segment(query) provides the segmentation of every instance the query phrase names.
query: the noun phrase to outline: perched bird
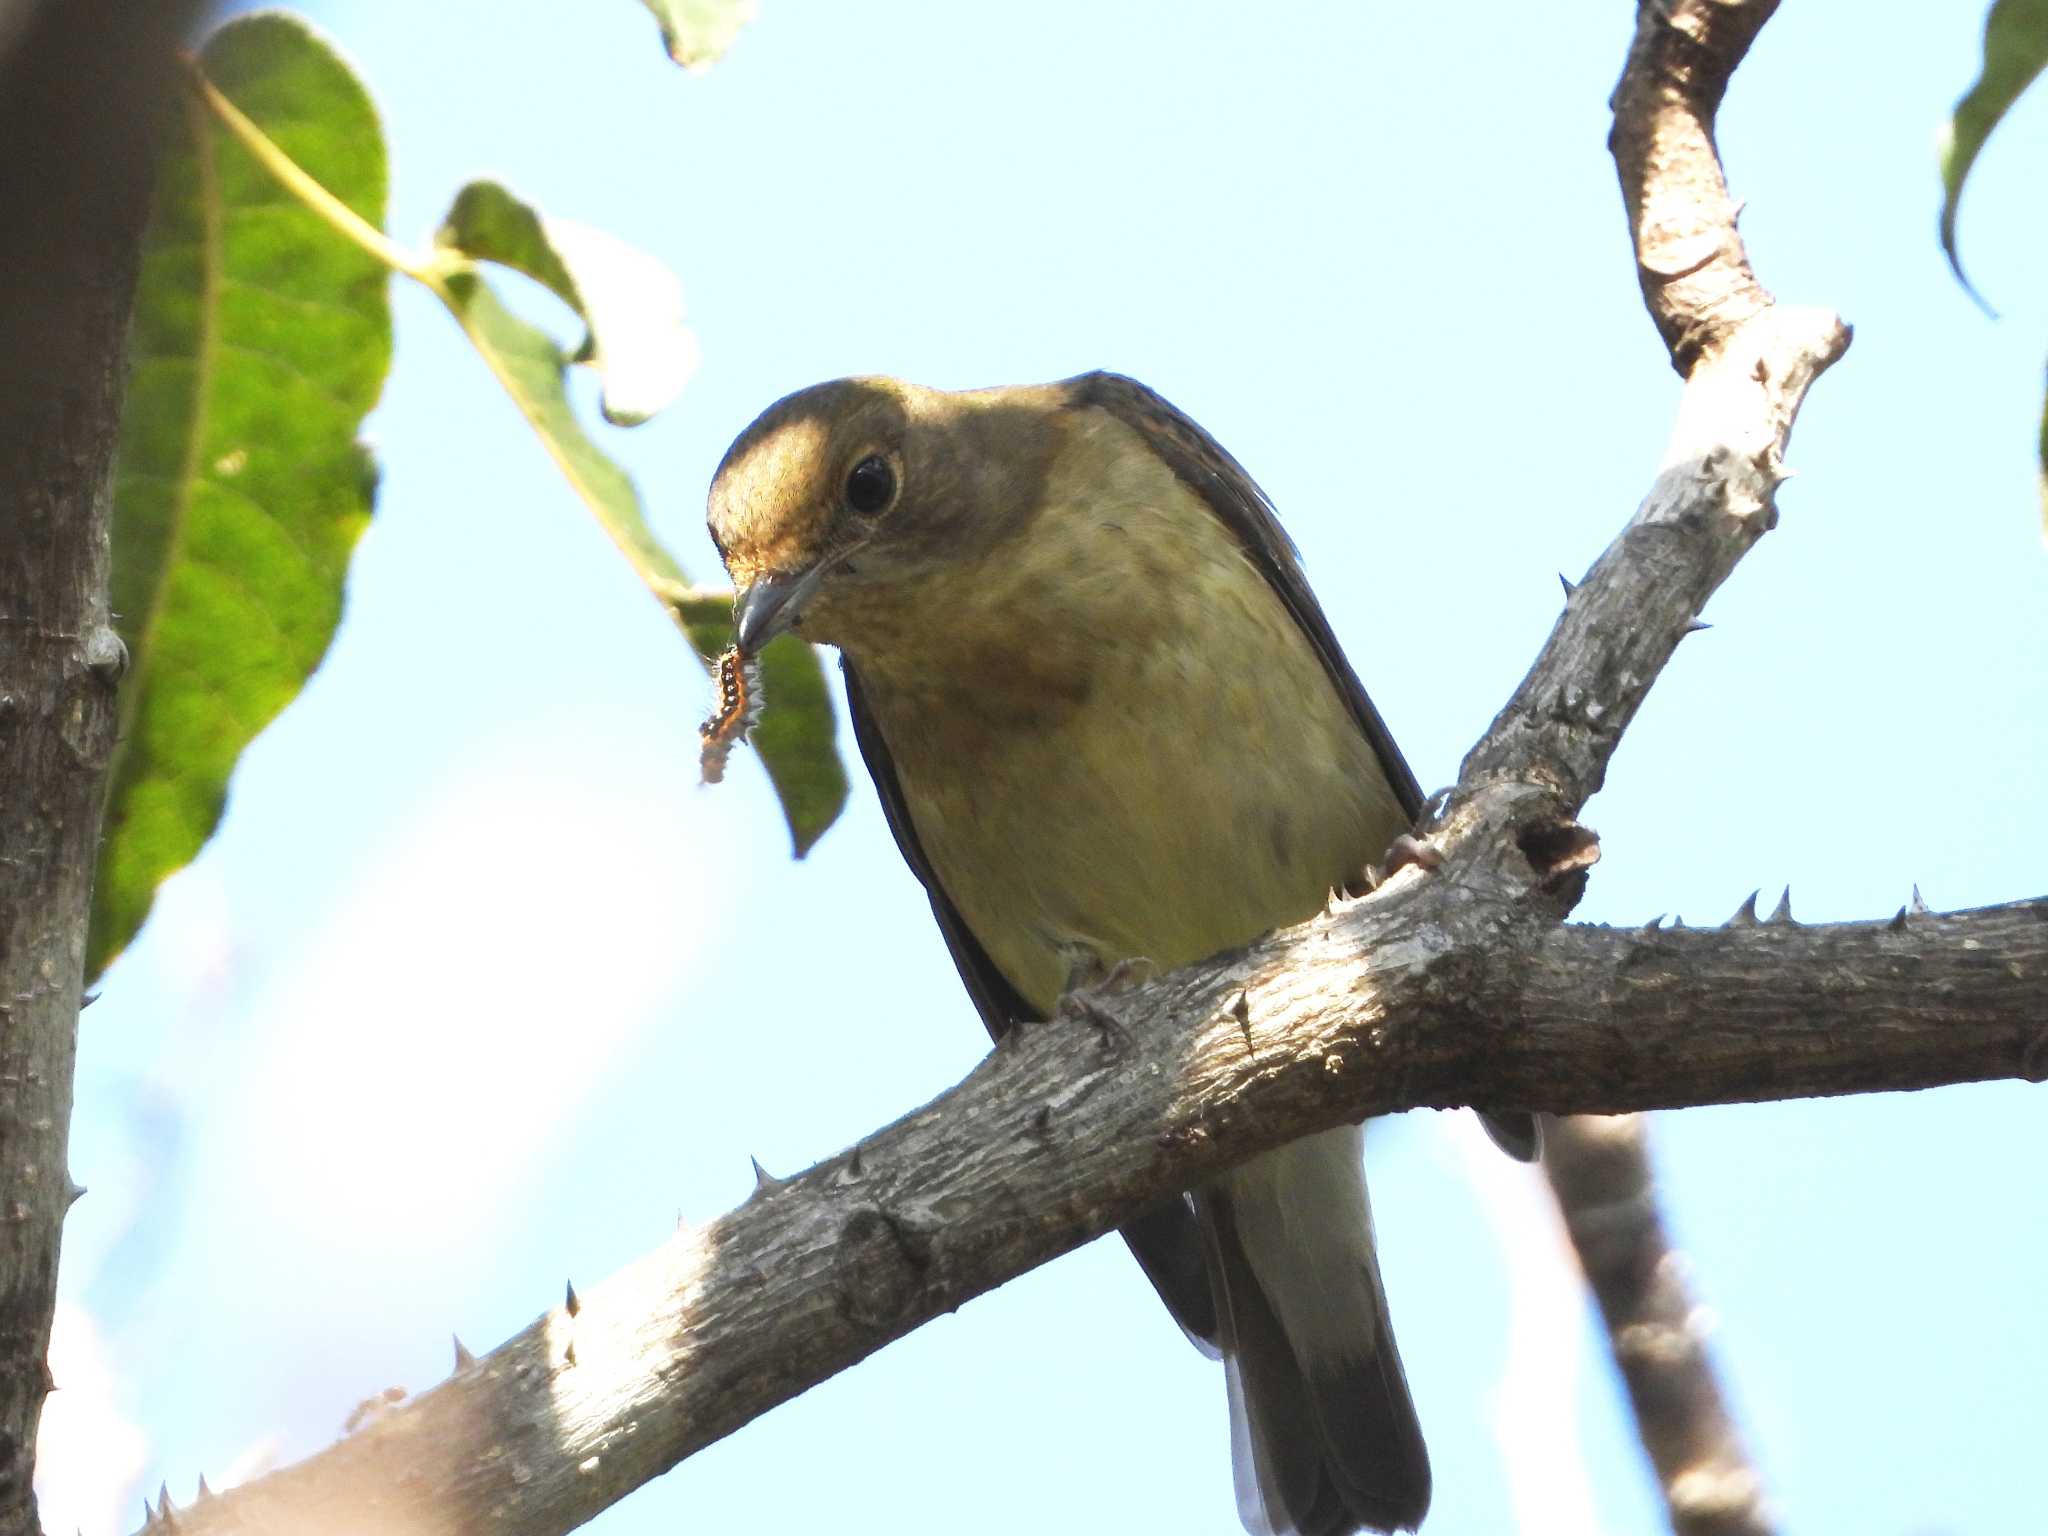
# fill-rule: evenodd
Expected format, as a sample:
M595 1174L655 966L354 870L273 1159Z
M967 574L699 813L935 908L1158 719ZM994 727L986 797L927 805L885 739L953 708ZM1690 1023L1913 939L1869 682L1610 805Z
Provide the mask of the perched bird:
M950 393L879 377L833 381L772 405L732 444L711 485L708 524L735 585L739 649L750 653L787 628L841 650L853 729L903 855L922 883L963 980L991 1033L1049 1015L1070 978L1141 957L1164 969L1190 963L1315 914L1408 828L1420 809L1419 788L1333 636L1268 501L1242 468L1190 419L1135 380L1097 372L1054 384ZM1251 1528L1314 1535L1416 1528L1431 1500L1428 1455L1389 1326L1363 1175L1360 1128L1314 1135L1266 1154L1124 1229L1125 1237L1181 1327L1227 1361L1240 1508ZM1496 1117L1495 1138L1523 1156L1533 1152L1533 1120Z

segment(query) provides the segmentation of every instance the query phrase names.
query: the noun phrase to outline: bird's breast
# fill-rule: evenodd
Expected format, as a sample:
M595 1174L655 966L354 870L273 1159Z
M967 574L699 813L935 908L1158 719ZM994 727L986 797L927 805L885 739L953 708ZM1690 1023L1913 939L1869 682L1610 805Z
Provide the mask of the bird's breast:
M941 604L945 626L907 620L896 633L864 632L848 646L897 772L911 820L939 883L996 964L1034 1007L1049 1011L1080 956L1109 964L1138 955L1170 969L1309 916L1383 850L1405 821L1373 753L1294 618L1218 519L1153 456L1120 453L1113 464L1053 476L1046 512L1007 546L919 591L919 605Z

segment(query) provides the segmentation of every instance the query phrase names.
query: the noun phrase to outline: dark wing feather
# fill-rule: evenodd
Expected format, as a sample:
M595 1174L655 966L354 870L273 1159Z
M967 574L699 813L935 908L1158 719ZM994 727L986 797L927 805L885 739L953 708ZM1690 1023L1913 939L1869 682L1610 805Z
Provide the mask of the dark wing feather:
M1420 817L1424 797L1399 748L1344 654L1301 569L1296 548L1278 520L1271 502L1238 462L1190 418L1150 388L1126 376L1097 371L1068 381L1069 398L1076 407L1100 407L1141 435L1181 481L1197 493L1232 534L1287 608L1316 650L1330 680L1366 737L1411 826ZM1541 1150L1538 1123L1532 1114L1481 1112L1481 1120L1501 1149L1524 1162L1534 1160Z
M992 1038L999 1041L1014 1024L1042 1019L1042 1015L1027 1004L985 951L943 889L919 842L888 747L868 708L857 670L842 656L842 666L854 736L864 762L876 786L888 825L903 857L928 894L933 913L965 987Z
M842 657L849 711L856 743L876 788L899 851L927 893L936 920L965 987L992 1037L999 1042L1013 1025L1043 1018L1021 996L990 958L944 890L919 841L888 747L867 706L857 670ZM1216 1350L1217 1317L1208 1279L1201 1231L1191 1201L1179 1196L1120 1229L1135 1257L1180 1327L1207 1353Z
M1286 606L1316 650L1331 681L1373 749L1405 815L1413 822L1420 814L1423 801L1421 789L1362 684L1348 662L1301 569L1296 548L1280 524L1269 500L1239 463L1190 418L1144 384L1116 373L1095 372L1067 381L1073 404L1103 408L1142 436L1182 482L1198 493L1234 536Z

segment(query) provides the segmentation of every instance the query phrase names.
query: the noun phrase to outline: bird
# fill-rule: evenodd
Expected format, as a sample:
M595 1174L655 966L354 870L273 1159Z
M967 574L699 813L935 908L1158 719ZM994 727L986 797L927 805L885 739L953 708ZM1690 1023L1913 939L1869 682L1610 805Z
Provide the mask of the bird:
M1054 383L947 392L881 376L840 379L799 390L774 403L736 437L711 481L707 524L735 588L736 648L750 655L785 631L839 649L852 731L902 855L922 885L965 987L992 1036L1050 1015L1071 982L1138 961L1170 970L1318 914L1419 818L1421 789L1338 643L1270 502L1239 463L1185 413L1133 378L1096 371ZM1249 1530L1315 1536L1417 1529L1432 1497L1428 1453L1390 1325L1362 1166L1363 1128L1349 1125L1278 1147L1133 1221L1122 1233L1177 1324L1226 1366L1238 1510ZM1526 1159L1539 1147L1533 1116L1501 1113L1485 1121L1502 1147Z

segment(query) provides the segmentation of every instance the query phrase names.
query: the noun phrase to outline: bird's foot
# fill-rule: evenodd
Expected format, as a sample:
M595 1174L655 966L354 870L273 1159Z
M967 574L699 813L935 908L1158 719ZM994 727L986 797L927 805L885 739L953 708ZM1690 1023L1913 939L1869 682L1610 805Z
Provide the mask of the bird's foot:
M1392 842L1382 863L1367 866L1357 883L1346 889L1346 895L1356 897L1376 890L1401 870L1412 865L1429 872L1437 869L1443 862L1443 852L1434 842L1410 833L1403 833Z
M1123 1040L1124 1028L1113 1012L1095 999L1129 991L1152 979L1159 968L1147 957L1128 957L1106 966L1094 950L1071 945L1066 957L1068 961L1067 980L1057 1013L1091 1024L1100 1035L1103 1048L1115 1048Z
M1129 991L1152 979L1159 971L1154 962L1144 956L1127 957L1107 965L1094 947L1078 944L1062 945L1062 957L1068 966L1063 992L1070 994L1092 991L1115 993Z

